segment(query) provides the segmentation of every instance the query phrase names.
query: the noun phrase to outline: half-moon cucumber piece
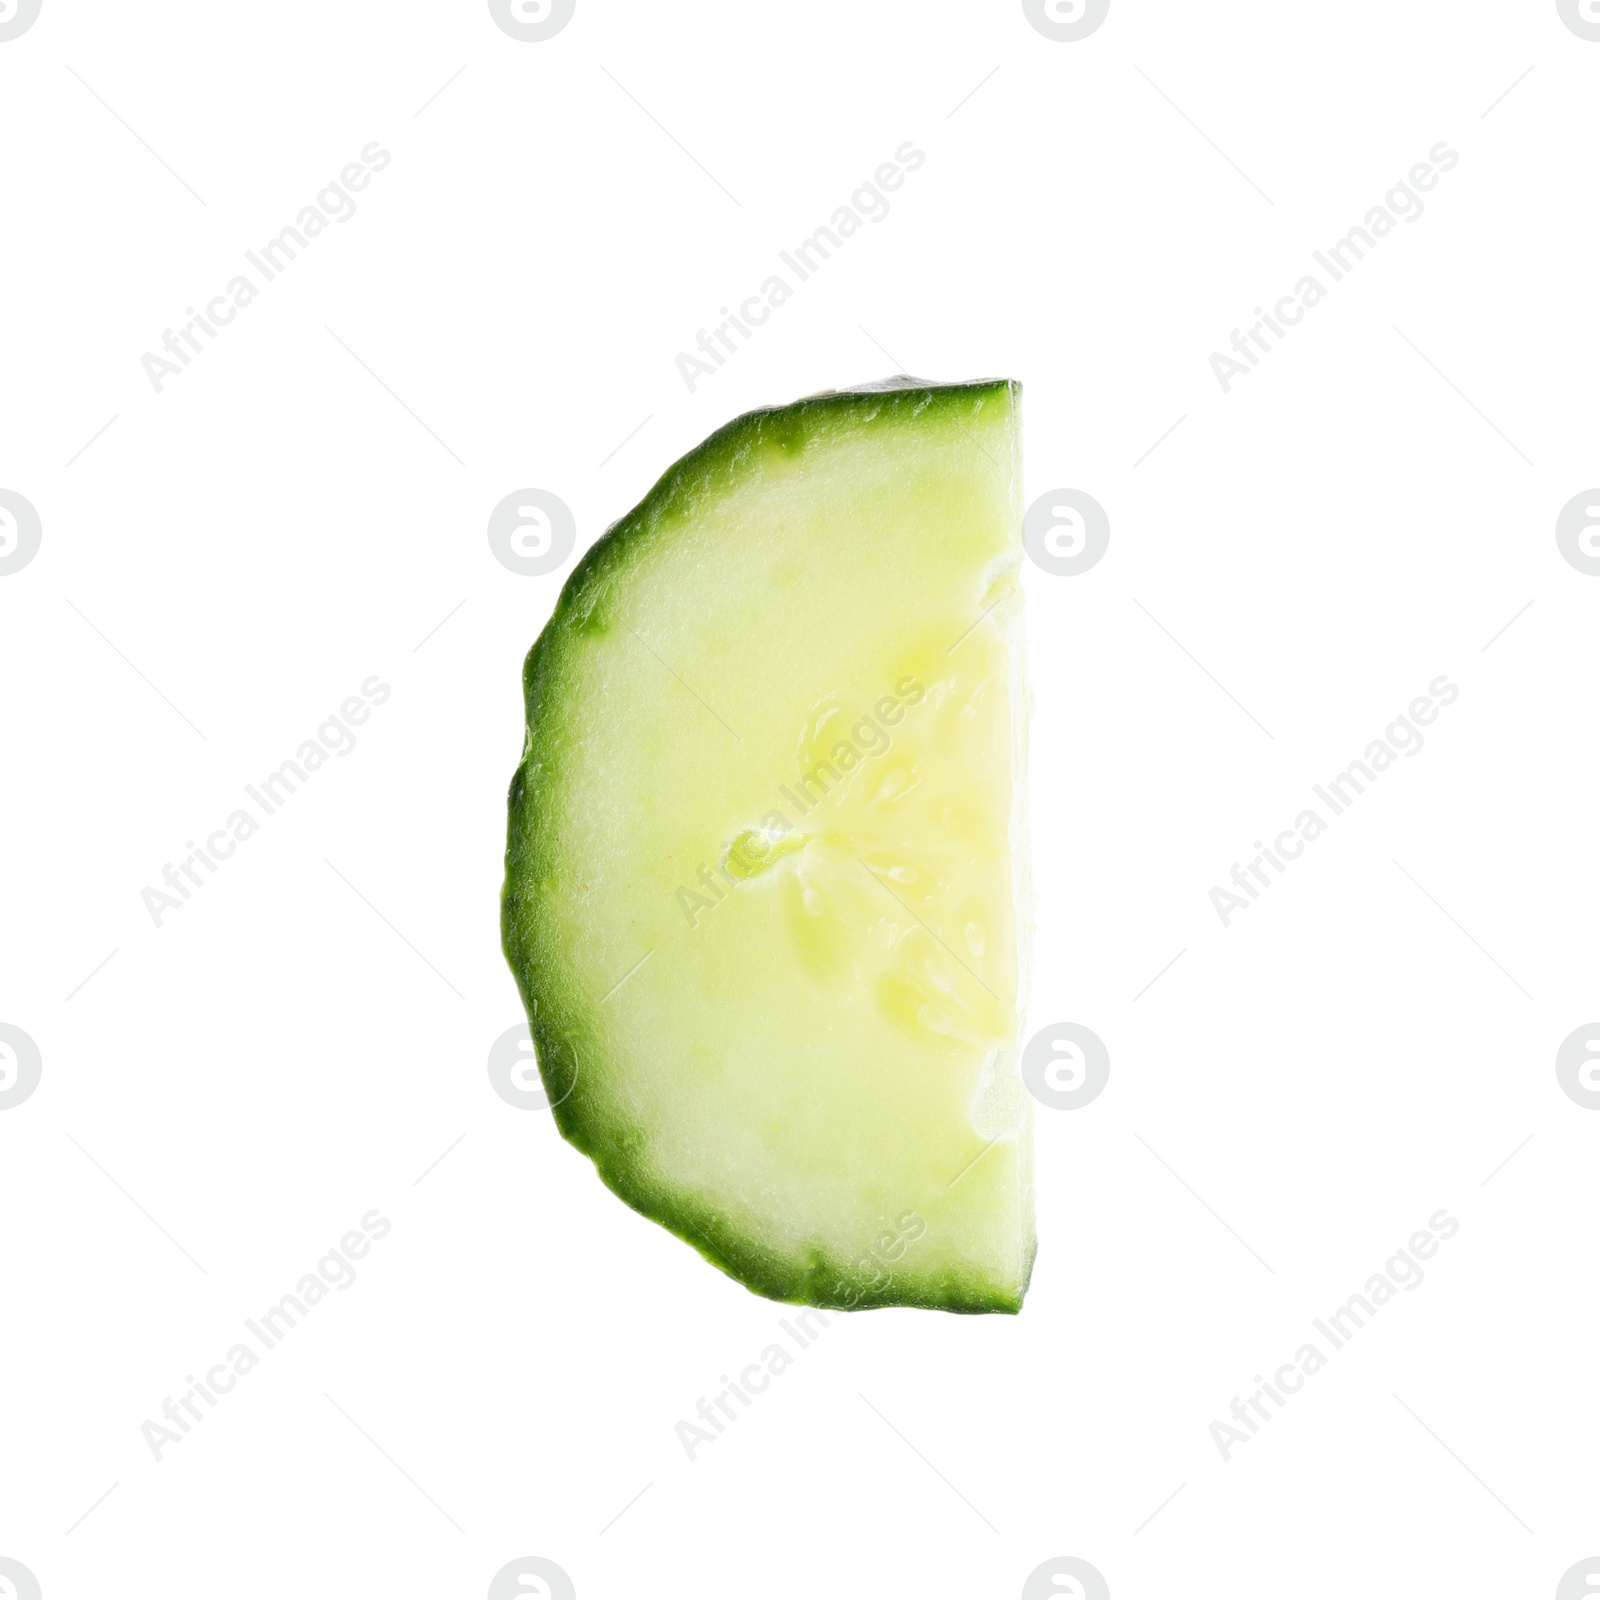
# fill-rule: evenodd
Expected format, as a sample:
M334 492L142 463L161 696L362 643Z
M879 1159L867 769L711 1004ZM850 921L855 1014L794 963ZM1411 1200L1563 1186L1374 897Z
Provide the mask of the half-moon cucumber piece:
M826 1307L923 1306L966 1312L1019 1310L1033 1261L1031 1103L1017 1070L1026 912L1022 775L1025 699L1020 627L1019 386L1005 381L936 385L904 378L740 416L684 458L582 559L525 664L527 745L511 785L502 931L559 1127L616 1193L758 1294Z

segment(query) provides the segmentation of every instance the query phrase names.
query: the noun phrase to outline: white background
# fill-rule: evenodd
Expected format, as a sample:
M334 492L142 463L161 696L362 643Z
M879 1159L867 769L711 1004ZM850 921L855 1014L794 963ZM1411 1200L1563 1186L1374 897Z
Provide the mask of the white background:
M37 24L0 48L0 483L38 507L43 549L0 587L4 834L0 1017L38 1042L43 1082L0 1126L0 1551L66 1596L479 1595L515 1556L559 1562L581 1596L1011 1596L1050 1557L1092 1561L1116 1596L1551 1595L1571 1564L1595 1554L1597 1116L1560 1092L1557 1045L1596 1016L1596 581L1561 559L1553 534L1560 506L1597 481L1594 185L1600 55L1547 4L1114 4L1092 38L1053 43L1014 4L579 4L558 38L517 43L478 5L45 5ZM673 1426L773 1339L779 1314L611 1197L548 1120L496 1098L484 1062L519 1006L497 944L505 788L522 745L519 669L564 576L515 577L489 551L488 511L522 486L560 495L586 548L680 454L742 409L898 370L1023 381L1027 498L1071 485L1107 507L1111 551L1081 578L1028 570L1038 944L1030 1028L1070 1019L1107 1041L1112 1082L1089 1109L1038 1113L1040 1257L1019 1318L881 1311L842 1318L693 1464ZM361 1268L158 1464L139 1431L373 1207L394 1223ZM373 673L394 693L331 763L158 930L139 896ZM751 341L691 395L673 360L908 139L927 163ZM1224 1463L1207 1430L1442 1207L1461 1231L1259 1436ZM1206 897L1442 673L1460 700L1228 930ZM1444 139L1460 165L1228 396L1207 360ZM375 139L393 164L159 396L139 361Z

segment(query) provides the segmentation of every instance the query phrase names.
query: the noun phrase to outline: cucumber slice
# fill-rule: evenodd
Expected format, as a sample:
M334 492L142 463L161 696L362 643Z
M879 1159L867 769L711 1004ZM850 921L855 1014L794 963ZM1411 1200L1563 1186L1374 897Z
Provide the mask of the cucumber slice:
M1019 1310L1033 1260L1031 1105L1016 1067L1024 953L1018 385L1002 381L937 386L906 378L743 415L677 463L577 566L524 668L528 741L512 784L502 930L559 1128L621 1197L760 1295L827 1307L920 1306L967 1312Z

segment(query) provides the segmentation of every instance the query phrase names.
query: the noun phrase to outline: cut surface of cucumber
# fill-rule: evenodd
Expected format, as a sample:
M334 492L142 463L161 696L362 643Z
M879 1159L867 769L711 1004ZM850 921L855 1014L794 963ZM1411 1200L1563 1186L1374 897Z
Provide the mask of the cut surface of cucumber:
M1027 916L1022 774L1026 690L1021 651L1019 386L1003 381L942 385L902 379L743 415L680 460L575 568L524 669L528 737L511 788L502 930L558 1125L616 1193L760 1295L828 1307L920 1306L967 1312L1019 1310L1033 1259L1031 1103L1017 1070Z

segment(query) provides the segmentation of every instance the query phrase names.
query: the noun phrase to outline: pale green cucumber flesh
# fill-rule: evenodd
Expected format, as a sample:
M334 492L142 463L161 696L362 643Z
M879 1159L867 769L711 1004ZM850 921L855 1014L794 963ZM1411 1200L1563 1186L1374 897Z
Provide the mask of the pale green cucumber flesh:
M502 929L559 1127L622 1198L761 1295L824 1306L916 1305L963 1311L1018 1310L1033 1261L1030 1105L1015 1065L1025 969L1019 558L1019 388L1007 382L936 386L898 380L898 386L830 394L738 418L682 460L579 563L524 668L528 740L512 785Z

